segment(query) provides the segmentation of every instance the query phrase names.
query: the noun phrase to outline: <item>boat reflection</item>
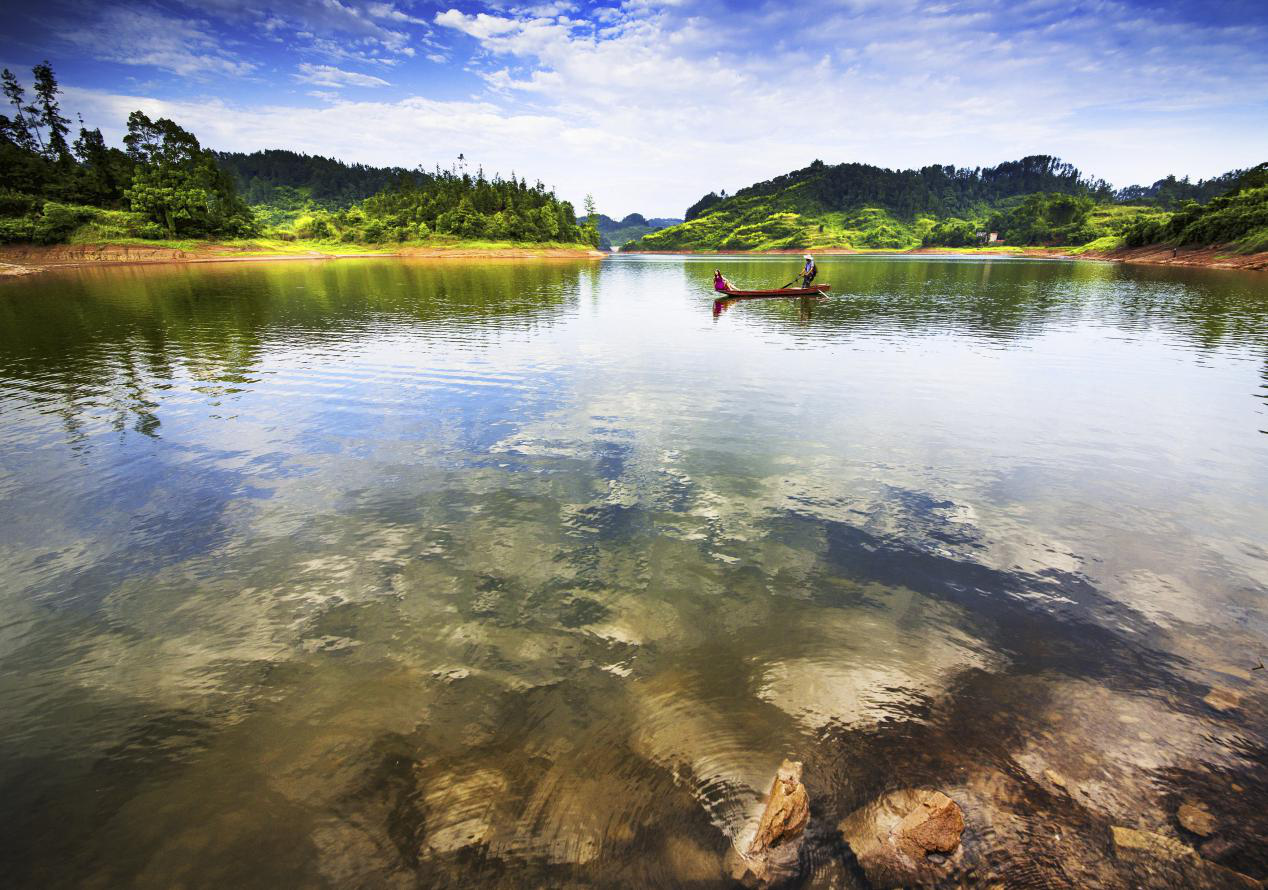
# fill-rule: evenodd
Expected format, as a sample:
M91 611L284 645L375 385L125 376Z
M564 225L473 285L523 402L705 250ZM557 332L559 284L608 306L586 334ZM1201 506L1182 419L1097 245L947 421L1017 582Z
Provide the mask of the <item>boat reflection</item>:
M807 321L813 318L813 309L815 305L828 299L827 295L811 296L783 297L772 297L768 295L755 295L753 296L739 296L718 298L713 301L712 314L715 319L730 309L734 303L757 300L784 299L797 301L799 310L799 320Z

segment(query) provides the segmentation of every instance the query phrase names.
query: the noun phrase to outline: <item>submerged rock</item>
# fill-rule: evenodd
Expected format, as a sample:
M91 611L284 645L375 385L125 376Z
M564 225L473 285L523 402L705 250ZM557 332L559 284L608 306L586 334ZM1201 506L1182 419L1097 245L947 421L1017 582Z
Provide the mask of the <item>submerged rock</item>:
M1214 862L1218 862L1227 858L1241 849L1241 844L1232 838L1220 837L1214 837L1206 840L1199 846L1198 851L1203 858Z
M1225 712L1240 709L1242 695L1237 691L1229 688L1216 686L1211 688L1203 700L1210 707L1218 711Z
M1192 833L1204 838L1214 833L1216 826L1216 819L1204 804L1186 801L1178 808L1177 817L1181 826Z
M965 825L963 814L957 804L942 792L919 789L907 789L890 793L847 816L839 826L842 835L851 848L869 881L879 886L892 886L931 883L946 877L962 858L961 838Z
M747 842L732 848L728 857L728 869L734 878L750 886L771 886L794 876L797 870L805 828L809 820L808 796L801 781L802 763L784 760L773 782L766 807L755 832Z
M1147 831L1118 826L1112 826L1111 830L1116 853L1133 852L1144 853L1159 860L1181 860L1196 859L1197 855L1193 849L1174 838Z
M1125 859L1133 859L1156 874L1160 883L1164 882L1168 885L1201 888L1263 888L1261 882L1249 876L1202 858L1195 850L1174 838L1147 831L1112 825L1112 834L1116 856Z

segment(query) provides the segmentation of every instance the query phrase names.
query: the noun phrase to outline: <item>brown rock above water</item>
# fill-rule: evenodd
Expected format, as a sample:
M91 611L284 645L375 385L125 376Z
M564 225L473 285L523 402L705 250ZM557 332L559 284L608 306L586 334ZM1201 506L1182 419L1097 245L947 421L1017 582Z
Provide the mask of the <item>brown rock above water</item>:
M946 876L962 857L961 838L965 825L963 815L958 805L943 793L929 790L908 789L890 793L847 816L840 824L839 828L869 880L877 886L887 887L935 882Z
M802 763L784 760L776 774L763 815L753 836L744 846L742 851L733 847L728 860L729 869L735 879L751 886L772 886L796 874L804 830L809 820L808 796L801 781Z

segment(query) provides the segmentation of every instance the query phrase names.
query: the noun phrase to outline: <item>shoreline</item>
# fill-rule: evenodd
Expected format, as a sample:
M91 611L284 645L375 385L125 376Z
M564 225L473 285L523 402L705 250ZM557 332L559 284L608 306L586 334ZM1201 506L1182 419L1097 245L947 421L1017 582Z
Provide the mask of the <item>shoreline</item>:
M0 245L0 279L24 276L50 270L95 266L196 264L200 263L308 261L375 258L432 259L586 259L600 259L622 253L631 255L746 256L803 254L807 249L743 250L717 251L707 250L621 251L616 254L597 249L535 246L407 246L382 250L366 249L346 251L313 248L290 251L271 251L229 244L207 243L188 249L153 244L107 243L42 245L30 244ZM1223 245L1177 249L1156 245L1138 248L1076 252L1077 248L1013 247L966 248L923 247L906 250L859 249L839 247L808 249L817 256L928 256L1017 257L1258 271L1268 271L1268 251L1251 254L1235 254Z
M101 266L142 265L175 265L236 262L320 261L346 259L387 258L457 259L468 258L491 258L600 259L610 255L607 251L580 248L516 246L496 247L466 246L407 246L386 250L361 249L344 252L317 249L299 250L292 252L257 250L248 247L211 243L190 250L159 245L107 243L42 245L30 244L0 245L0 278L17 277L58 269Z
M1016 257L1213 268L1255 271L1268 271L1268 251L1249 254L1231 253L1229 246L1221 245L1177 249L1156 245L1137 248L1122 248L1111 251L1092 251L1076 252L1076 248L1015 247L967 248L924 247L901 250L838 248L822 248L718 251L704 250L628 251L628 255L699 255L703 256L800 255L809 252L817 256L931 256Z

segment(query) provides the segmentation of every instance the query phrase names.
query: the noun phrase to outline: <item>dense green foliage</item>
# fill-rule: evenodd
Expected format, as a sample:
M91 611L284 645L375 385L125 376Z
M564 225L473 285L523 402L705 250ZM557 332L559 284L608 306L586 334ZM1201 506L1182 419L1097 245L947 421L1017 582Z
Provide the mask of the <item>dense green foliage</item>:
M448 171L402 176L396 184L352 207L335 211L317 208L304 213L280 233L311 240L375 243L423 240L434 234L498 241L576 243L598 244L598 233L578 223L570 203L558 199L539 182L531 186L522 179L486 178L481 172L474 176Z
M1238 171L1195 184L1173 178L1115 193L1105 182L1087 177L1074 167L1049 156L1034 156L992 167L969 169L939 166L897 171L859 164L825 165L817 161L812 166L740 190L733 195L710 193L687 210L685 223L644 236L626 247L631 250L755 250L848 247L859 249L907 249L919 246L967 247L982 244L992 232L1005 244L1024 246L1120 245L1132 226L1167 223L1166 206L1180 194L1210 195L1221 184L1242 181L1248 172Z
M1205 203L1237 187L1242 177L1252 171L1244 170L1232 170L1220 176L1194 183L1187 177L1180 178L1170 175L1147 186L1134 185L1119 190L1114 194L1117 201L1124 204L1147 205L1169 210L1174 209L1189 201Z
M128 118L128 135L123 138L128 154L135 164L131 183L123 192L132 210L161 225L167 237L224 235L247 236L255 233L256 223L248 207L238 195L232 179L217 163L214 153L202 148L195 137L168 119L151 120L140 111L135 111Z
M1003 234L1009 243L1027 245L1056 244L1081 244L1100 236L1088 224L1089 217L1097 202L1088 196L1053 193L1035 193L1022 198L1007 201L989 217L986 228Z
M1236 185L1225 194L1215 198L1205 205L1192 201L1185 202L1173 215L1142 219L1125 232L1127 246L1140 246L1157 243L1174 245L1217 244L1232 243L1246 252L1268 249L1268 162L1240 174Z
M374 167L362 164L348 164L336 159L284 150L272 149L249 153L233 152L217 152L217 160L234 178L239 190L250 205L293 204L296 200L312 202L312 206L330 209L344 209L396 184L400 179L413 176L415 172L399 167Z
M572 207L539 182L530 186L522 177L505 179L460 171L369 167L285 151L217 154L202 147L196 137L168 118L153 120L138 110L129 116L124 150L107 147L99 130L82 129L72 147L67 142L69 127L58 106L59 89L50 66L46 62L33 70L35 99L29 101L15 74L3 71L3 90L13 113L0 116L0 241L105 241L132 238L163 239L267 237L375 244L432 238L597 245L601 237L592 223L579 225Z

